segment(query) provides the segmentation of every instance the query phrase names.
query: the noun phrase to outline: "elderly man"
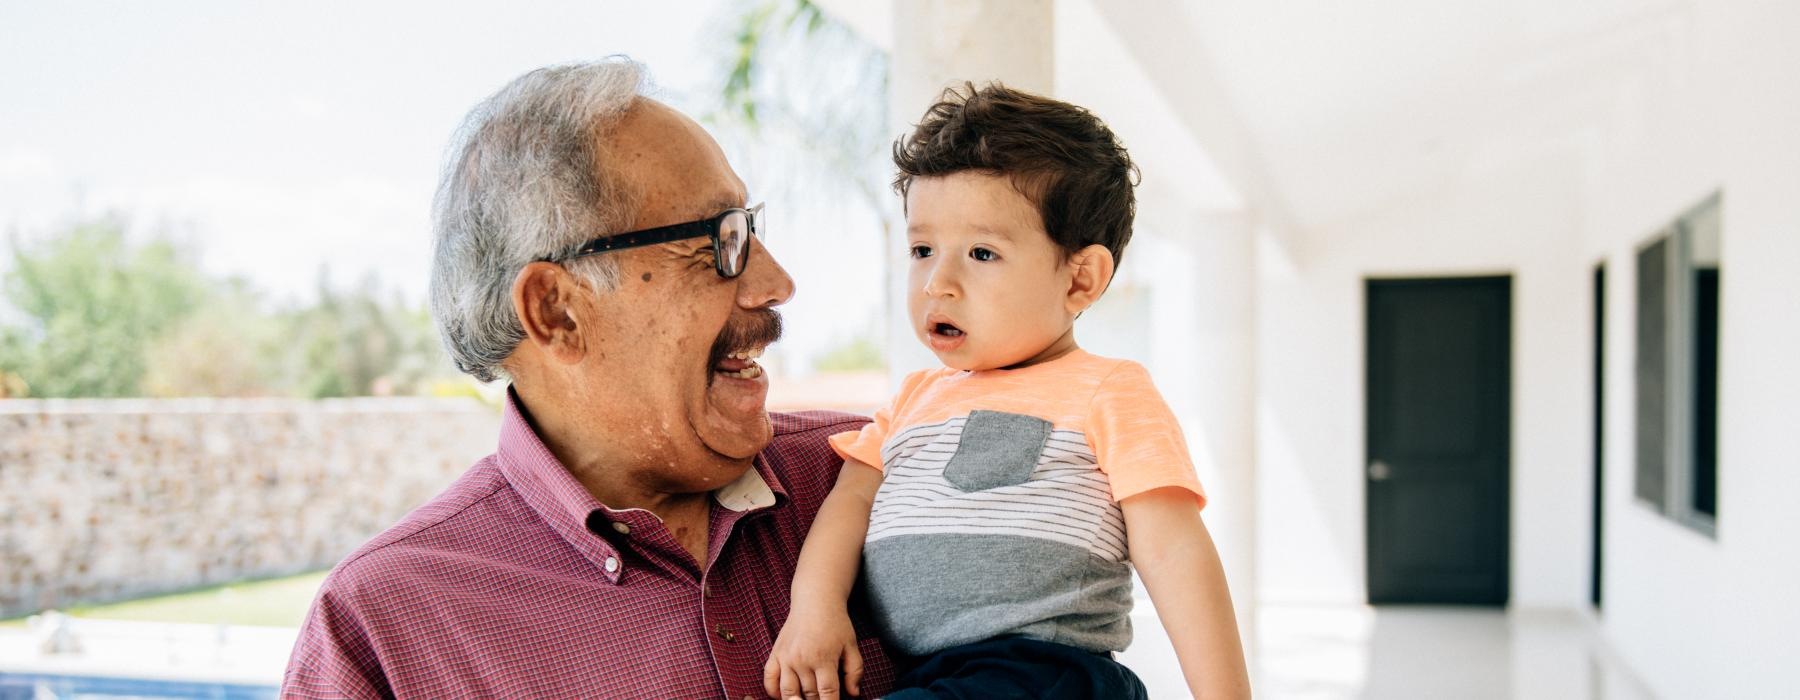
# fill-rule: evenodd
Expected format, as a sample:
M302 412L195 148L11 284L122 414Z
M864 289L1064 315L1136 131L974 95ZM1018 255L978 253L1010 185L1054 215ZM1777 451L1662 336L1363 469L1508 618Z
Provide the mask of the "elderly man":
M716 143L692 120L643 95L642 66L619 59L542 69L519 78L471 112L451 157L436 199L432 309L457 367L481 379L511 378L498 446L441 494L353 553L333 570L314 603L286 672L283 695L302 697L762 697L764 662L789 607L789 584L803 537L841 467L825 438L863 422L848 415L765 413L766 380L755 360L781 333L775 307L792 297L793 282L757 240L758 213ZM871 633L859 625L867 696L885 691L894 671Z

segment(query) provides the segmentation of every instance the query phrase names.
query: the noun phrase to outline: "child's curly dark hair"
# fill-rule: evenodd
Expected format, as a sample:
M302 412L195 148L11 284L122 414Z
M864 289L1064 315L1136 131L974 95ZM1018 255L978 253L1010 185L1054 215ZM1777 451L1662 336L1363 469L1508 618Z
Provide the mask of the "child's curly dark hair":
M1008 176L1016 189L1037 207L1046 231L1067 256L1093 243L1107 247L1117 264L1131 236L1135 210L1134 188L1140 176L1128 153L1105 123L1082 107L993 83L980 88L965 82L963 90L947 89L911 132L894 143L892 156L899 171L892 186L904 199L914 179L972 171Z

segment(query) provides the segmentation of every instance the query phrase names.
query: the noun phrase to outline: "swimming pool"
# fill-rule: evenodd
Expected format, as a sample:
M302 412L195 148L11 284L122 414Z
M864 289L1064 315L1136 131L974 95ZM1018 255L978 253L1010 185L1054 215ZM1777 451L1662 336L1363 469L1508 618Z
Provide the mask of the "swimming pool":
M278 688L274 686L111 677L40 674L20 674L0 672L0 700L45 700L51 698L62 700L99 700L197 698L213 700L272 700L278 697Z

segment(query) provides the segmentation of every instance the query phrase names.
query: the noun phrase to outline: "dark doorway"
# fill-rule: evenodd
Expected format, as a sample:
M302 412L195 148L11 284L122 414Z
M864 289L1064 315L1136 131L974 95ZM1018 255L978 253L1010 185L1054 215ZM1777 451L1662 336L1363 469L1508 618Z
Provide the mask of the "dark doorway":
M1436 603L1504 605L1508 600L1511 277L1373 280L1367 282L1367 581L1370 603Z
M1595 267L1593 275L1593 355L1592 438L1593 442L1592 467L1592 552L1590 601L1596 610L1600 609L1602 602L1604 479L1605 340L1606 270L1604 263Z

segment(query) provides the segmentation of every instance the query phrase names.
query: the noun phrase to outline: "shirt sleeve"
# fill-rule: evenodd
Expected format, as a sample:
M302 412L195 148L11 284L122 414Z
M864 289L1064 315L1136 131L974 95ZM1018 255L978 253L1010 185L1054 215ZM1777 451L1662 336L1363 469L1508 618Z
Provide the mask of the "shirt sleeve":
M1202 508L1208 499L1198 479L1180 426L1143 366L1131 361L1123 361L1102 382L1090 404L1087 423L1089 438L1093 441L1100 469L1108 476L1115 502L1161 487L1180 487L1193 493Z
M285 673L280 693L281 698L343 698L370 699L394 697L369 636L359 617L347 602L335 593L328 582L314 602L300 633Z
M860 430L837 433L829 438L830 445L844 460L856 459L885 473L882 448L893 427L896 416L902 414L907 403L919 387L925 383L929 370L910 373L902 382L901 387L889 404L877 410L871 422L863 426Z

